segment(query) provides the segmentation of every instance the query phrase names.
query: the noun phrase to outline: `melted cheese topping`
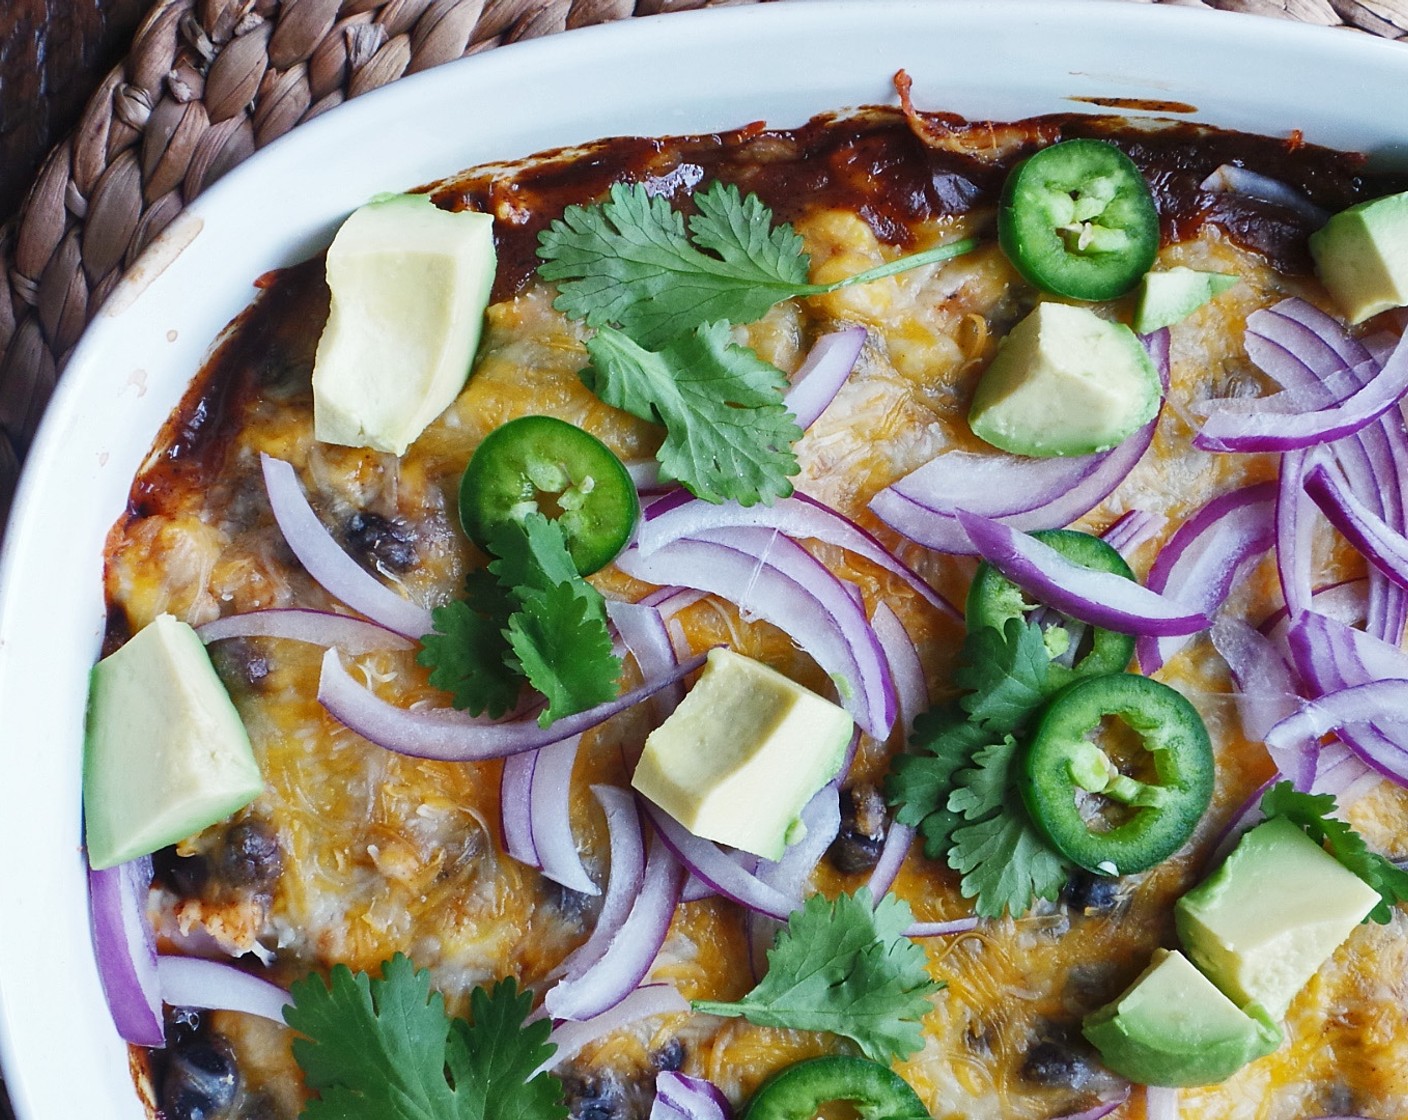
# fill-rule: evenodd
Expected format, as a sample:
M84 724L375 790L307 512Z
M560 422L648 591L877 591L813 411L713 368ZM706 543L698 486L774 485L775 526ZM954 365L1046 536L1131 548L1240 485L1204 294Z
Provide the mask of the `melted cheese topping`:
M592 902L565 897L500 851L499 763L442 764L403 757L370 744L332 719L314 700L320 651L296 642L247 642L267 672L241 674L239 656L215 651L252 738L268 786L247 815L269 823L284 860L272 892L220 903L162 893L162 932L169 946L263 952L284 981L338 962L369 971L399 950L430 970L455 1010L473 985L509 973L537 985L591 928ZM130 518L114 530L107 576L111 604L136 629L164 610L197 624L230 613L277 606L334 606L289 556L262 498L255 466L260 451L292 461L326 522L340 526L353 511L371 510L411 526L419 546L416 567L379 573L421 604L448 602L479 557L457 531L453 509L460 471L485 434L517 416L549 412L595 432L625 460L651 455L660 432L603 404L582 386L583 330L552 309L552 291L536 284L489 310L482 353L467 389L402 458L315 443L307 397L256 402L234 425L224 485L166 495L163 515ZM985 922L974 933L925 943L932 975L946 984L925 1021L925 1049L898 1067L937 1117L1041 1118L1080 1108L1112 1080L1095 1066L1065 1083L1044 1084L1027 1063L1042 1038L1071 1043L1081 1017L1122 990L1158 945L1172 943L1171 902L1203 874L1205 854L1234 809L1272 770L1264 751L1242 739L1224 667L1199 638L1159 674L1201 709L1218 751L1215 801L1192 844L1159 868L1121 882L1122 899L1113 914L1088 914L1040 903L1024 918ZM1032 299L994 245L963 258L781 307L740 332L764 357L791 371L818 332L859 322L871 332L859 369L799 445L798 488L860 521L953 600L961 603L972 562L930 553L899 538L865 510L870 496L949 446L982 450L963 420L974 385L1004 331ZM1218 1086L1183 1092L1184 1116L1274 1120L1331 1111L1408 1114L1408 932L1401 914L1389 927L1361 926L1292 1006L1284 1047ZM1247 314L1292 292L1318 297L1206 226L1198 240L1165 246L1159 263L1236 273L1243 283L1172 329L1172 388L1151 451L1116 492L1076 526L1097 532L1133 507L1168 516L1166 534L1214 495L1274 474L1270 457L1204 454L1189 446L1198 402L1230 393L1253 376L1240 342ZM710 1078L737 1102L780 1066L832 1048L826 1036L689 1016L642 1022L582 1052L575 1071L644 1077L653 1053L674 1038L683 1042L686 1072ZM753 985L749 922L734 906L708 899L681 906L653 972L691 998L736 999ZM586 787L598 781L626 786L645 717L629 714L586 736L573 779L573 820L588 869L600 883L607 874L605 827ZM834 549L817 554L860 588L868 607L888 602L916 639L935 697L952 694L951 672L962 628L915 599L893 577ZM695 650L725 642L826 694L831 684L780 632L707 598L678 617ZM797 221L817 283L839 278L897 256L855 212L820 208ZM294 1116L301 1096L285 1030L225 1013L214 1024L235 1045L247 1083L267 1094L278 1115ZM955 873L915 849L894 887L923 920L967 915ZM445 704L409 652L360 656L355 670L388 701L407 707ZM1382 789L1358 802L1352 817L1380 850L1403 844L1403 794ZM1235 610L1259 619L1278 605L1274 574L1266 564L1238 587ZM902 735L862 744L848 782L880 783ZM990 228L991 213L978 212L912 229L915 248ZM646 588L609 569L593 579L608 596L638 598ZM813 886L830 894L865 882L822 861ZM1319 546L1326 577L1353 573L1355 564L1326 538ZM182 845L184 856L215 851L219 827ZM1158 548L1149 543L1132 560L1142 577ZM1115 1115L1140 1115L1139 1094Z

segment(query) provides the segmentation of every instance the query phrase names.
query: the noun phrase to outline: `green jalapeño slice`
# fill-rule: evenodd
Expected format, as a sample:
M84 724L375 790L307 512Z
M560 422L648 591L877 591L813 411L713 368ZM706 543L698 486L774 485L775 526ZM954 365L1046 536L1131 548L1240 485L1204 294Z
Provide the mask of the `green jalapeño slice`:
M559 523L578 573L588 575L610 562L628 542L639 516L639 502L636 489L624 465L599 439L569 423L549 416L530 416L511 421L490 433L475 451L462 477L459 492L459 509L464 532L483 549L495 527L509 520L522 521L529 513L538 512Z
M916 1093L902 1077L879 1063L859 1057L838 1055L804 1060L781 1071L763 1084L749 1103L743 1120L810 1120L821 1115L822 1106L832 1102L845 1102L863 1120L929 1120L930 1114Z
M1018 785L1032 819L1056 850L1090 872L1113 876L1146 870L1172 855L1188 840L1209 804L1214 782L1214 760L1207 731L1196 709L1177 691L1149 678L1126 673L1081 679L1059 692L1048 704L1021 758ZM1108 748L1090 737L1117 739L1121 724L1138 738L1139 745L1117 764Z
M986 561L980 564L966 600L966 622L970 632L989 625L1001 632L1009 619L1030 617L1040 610L1047 618L1056 615L1052 624L1043 631L1052 660L1047 673L1048 690L1053 693L1080 677L1118 673L1127 669L1135 648L1135 636L1086 625L1052 612L1027 599L1021 589ZM1073 563L1095 571L1111 573L1133 581L1133 573L1119 552L1098 537L1072 530L1042 530L1031 534Z
M1136 165L1114 145L1099 140L1075 138L1041 150L1014 168L1007 179L999 210L999 244L1020 275L1040 289L1064 297L1089 301L1114 299L1133 289L1155 260L1160 237L1158 216L1150 189Z

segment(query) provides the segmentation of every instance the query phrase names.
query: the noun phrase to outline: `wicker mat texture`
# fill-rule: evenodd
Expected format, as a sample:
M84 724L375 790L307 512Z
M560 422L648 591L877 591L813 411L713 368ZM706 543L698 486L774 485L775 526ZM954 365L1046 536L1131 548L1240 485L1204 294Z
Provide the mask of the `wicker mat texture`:
M100 81L72 135L49 153L18 215L0 231L0 465L0 528L3 524L18 468L67 356L93 314L143 248L203 188L263 145L342 102L409 74L501 44L623 18L757 0L157 0L138 31L126 60ZM1287 18L1395 39L1408 39L1408 0L1170 0L1179 3Z

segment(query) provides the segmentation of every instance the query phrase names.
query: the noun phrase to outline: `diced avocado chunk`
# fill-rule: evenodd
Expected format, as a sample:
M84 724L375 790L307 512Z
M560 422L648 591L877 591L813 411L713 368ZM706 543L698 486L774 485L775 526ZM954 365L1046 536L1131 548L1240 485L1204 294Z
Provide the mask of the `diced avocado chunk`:
M1236 285L1239 278L1234 275L1202 271L1179 266L1147 273L1141 281L1133 321L1134 331L1144 334L1178 323L1219 294Z
M245 728L201 642L191 627L169 615L161 615L94 667L91 677L84 764L84 809L90 866L100 870L152 853L224 819L254 800L264 786Z
M695 834L769 859L778 860L789 843L801 838L800 810L840 770L853 729L852 718L841 708L759 662L720 647L710 651L704 671L677 709L648 738L632 779L633 787Z
M1013 453L1041 457L1090 454L1112 448L1155 416L1162 391L1153 362L1133 332L1126 326L1102 318L1090 309L1045 301L1012 329L978 383L968 420L974 433L988 443Z
M1180 1087L1212 1084L1226 1079L1247 1063L1275 1050L1282 1040L1280 1028L1255 1004L1244 1013L1177 951L1156 950L1149 968L1119 998L1085 1018L1083 1034L1099 1050L1103 1062L1113 1071L1140 1084Z
M1309 245L1320 278L1350 323L1359 323L1382 311L1408 305L1408 191L1359 204L1335 215L1310 238Z
M458 395L470 374L497 266L490 214L442 211L426 195L401 195L379 199L358 209L341 225L327 254L326 273L331 295L330 313L317 347L313 377L315 434L321 441L401 454Z
M1180 899L1174 909L1179 938L1192 960L1237 1004L1259 1003L1275 1018L1283 1017L1294 996L1379 901L1378 893L1333 858L1292 822L1277 816L1249 831L1215 873Z

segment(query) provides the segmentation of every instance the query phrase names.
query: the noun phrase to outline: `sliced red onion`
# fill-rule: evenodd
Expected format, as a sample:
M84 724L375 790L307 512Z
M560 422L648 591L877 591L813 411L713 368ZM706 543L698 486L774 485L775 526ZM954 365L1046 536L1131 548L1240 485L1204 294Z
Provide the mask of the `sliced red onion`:
M548 1040L555 1048L554 1054L536 1072L553 1069L572 1059L586 1046L613 1032L642 1019L663 1015L683 1013L689 1011L690 1004L671 984L653 983L639 987L608 1011L584 1022L565 1022L554 1027Z
M92 934L100 980L119 1035L130 1044L159 1048L165 1044L155 934L146 912L147 899L153 877L153 864L149 855L106 869L89 871Z
M660 463L654 459L634 460L624 463L627 472L641 495L651 495L669 491L676 487L676 483L663 481L660 477Z
M539 754L539 751L526 751L506 758L502 772L500 792L500 810L502 837L505 852L514 860L534 868L541 868L541 863L533 842L532 827L531 785Z
M552 973L553 978L577 979L597 964L617 938L630 912L633 901L640 893L645 874L646 856L644 833L635 798L629 792L610 786L592 786L592 792L606 816L610 861L606 890L595 926L586 941L564 959Z
M1127 1084L1121 1093L1113 1097L1107 1098L1090 1107L1079 1112L1064 1115L1056 1120L1101 1120L1117 1109L1128 1100L1130 1093L1130 1088Z
M1179 1120L1180 1109L1178 1089L1174 1088L1154 1086L1145 1086L1145 1120Z
M774 888L791 899L793 907L801 904L816 867L839 833L841 822L838 786L834 783L826 785L802 808L799 818L805 830L801 837L788 845L781 859L777 861L759 859L755 873L759 881Z
M253 976L226 962L192 957L160 956L157 967L163 1001L170 1006L235 1011L259 1016L284 1025L283 1009L292 1002L287 992L269 981Z
M543 1008L556 1020L586 1021L611 1009L632 993L647 973L665 942L684 880L684 870L669 847L658 841L652 844L639 888L628 915L597 961L584 971L564 977L546 993Z
M1323 586L1315 590L1311 597L1309 609L1350 626L1356 626L1364 622L1366 615L1366 593L1367 581L1361 577ZM1275 611L1262 622L1258 629L1274 643L1284 645L1291 618L1287 608L1283 606Z
M1373 566L1396 584L1408 587L1408 538L1390 527L1352 492L1342 472L1317 461L1305 474L1305 490L1332 523Z
M795 907L796 901L783 892L762 882L759 878L742 867L714 842L696 836L658 807L647 801L643 807L662 838L694 876L718 894L741 906L784 921Z
M1298 215L1309 225L1317 229L1328 221L1330 213L1314 203L1303 193L1281 181L1234 164L1222 164L1200 184L1200 189L1213 193L1224 193L1243 196L1282 207Z
M1313 542L1312 505L1304 490L1304 479L1309 457L1307 452L1295 449L1280 458L1275 511L1275 540L1278 576L1288 610L1293 614L1308 609L1312 594Z
M743 610L782 629L831 676L841 694L841 703L869 735L880 740L887 738L895 717L895 697L889 667L864 610L851 597L842 581L791 539L766 529L742 528L731 530L709 530L660 548L646 558L638 549L627 549L616 562L626 574L646 582L692 586L727 599Z
M1227 663L1238 690L1236 701L1244 734L1248 740L1261 741L1272 727L1297 709L1301 698L1299 681L1274 643L1255 629L1239 619L1223 616L1215 622L1210 635L1215 648Z
M866 530L819 501L799 492L768 505L744 507L732 502L714 504L695 499L679 503L663 501L646 510L635 541L642 555L648 557L660 548L682 538L696 538L707 531L720 531L746 527L775 530L793 539L815 539L841 547L868 560L899 578L931 605L955 619L962 614Z
M463 712L445 708L405 709L386 702L358 682L343 667L336 651L329 650L323 660L318 693L319 702L337 719L358 734L384 748L415 757L447 761L476 761L507 756L560 742L600 724L694 672L705 662L703 654L681 665L675 671L605 704L565 717L542 729L533 718L497 722L469 716Z
M351 616L313 610L276 608L248 612L219 618L196 628L197 635L206 643L237 637L267 637L294 640L340 650L350 656L381 650L403 650L413 648L416 643L380 625Z
M946 936L971 932L980 925L980 919L975 916L950 921L934 922L917 921L910 924L904 931L905 936L917 939L939 936Z
M1274 541L1276 485L1264 482L1215 498L1178 528L1155 560L1147 580L1147 588L1205 617L1215 612L1225 600L1243 566L1268 550ZM1188 641L1179 634L1155 634L1151 631L1137 643L1137 655L1142 673L1153 674Z
M1303 677L1320 696L1381 680L1408 680L1408 655L1380 639L1313 611L1303 612L1287 630L1287 644ZM1338 730L1339 737L1359 759L1383 771L1376 759L1396 759L1404 741L1403 731L1372 723L1346 725ZM1341 767L1336 775L1327 773L1323 756L1310 786L1318 792L1341 792L1363 776L1363 769Z
M609 619L635 662L642 679L646 680L671 671L677 666L678 660L664 616L659 609L645 604L607 601L606 607ZM657 722L663 722L684 697L685 691L682 682L658 693L653 701Z
M992 519L959 511L956 516L979 553L1000 572L1042 603L1080 621L1126 633L1167 636L1191 634L1207 628L1210 623L1207 613L1196 607L1188 607L1135 582L1110 573L1094 571L1069 561L1039 540Z
M1269 749L1295 749L1297 744L1318 740L1326 734L1364 725L1374 726L1379 735L1346 737L1345 741L1364 761L1398 784L1408 786L1408 680L1381 680L1328 693L1314 700L1304 702L1298 712L1277 724L1268 734L1266 742Z
M327 530L309 504L291 464L261 453L263 476L270 504L276 521L292 551L313 579L344 604L394 632L416 640L432 630L430 611L404 598L369 574L346 553Z
M601 893L583 865L572 827L571 804L571 778L581 736L576 736L539 748L529 789L530 825L533 847L544 875L569 889L593 896Z
M1157 424L1157 416L1111 451L1099 455L1069 458L1031 459L994 452L947 451L877 494L868 506L880 518L910 540L942 552L971 555L976 551L956 518L959 510L997 519L1015 529L1032 530L1064 527L1089 512L1119 485L1148 450ZM1169 385L1168 330L1164 329L1142 339L1153 358L1165 391Z
M686 902L719 897L718 891L691 873L687 876L685 885L681 893L681 901ZM720 849L724 854L750 875L755 875L761 858L749 853L732 849Z
M890 824L878 858L867 884L869 890L876 905L891 890L917 834L913 827L892 820Z
M1383 783L1384 776L1361 760L1356 753L1341 742L1332 742L1320 750L1317 760L1316 773L1308 790L1311 794L1329 794L1335 796L1340 810L1344 810L1361 796Z
M1266 398L1224 400L1216 402L1202 429L1194 436L1193 445L1206 450L1230 452L1275 452L1307 447L1334 441L1356 433L1390 410L1408 389L1408 346L1400 345L1383 368L1371 358L1350 372L1340 393L1321 405L1310 405L1292 389Z
M661 1071L656 1077L656 1093L648 1120L732 1120L733 1112L728 1100L717 1086L705 1079L692 1077L673 1071Z
M1160 514L1136 509L1127 512L1119 518L1102 534L1101 539L1122 555L1127 561L1143 544L1157 536L1167 524L1168 519Z
M818 339L792 378L791 386L784 396L783 405L793 413L799 426L805 431L817 420L833 400L852 372L863 348L867 333L864 327L857 326L826 334Z

